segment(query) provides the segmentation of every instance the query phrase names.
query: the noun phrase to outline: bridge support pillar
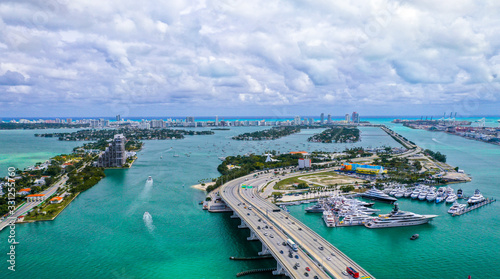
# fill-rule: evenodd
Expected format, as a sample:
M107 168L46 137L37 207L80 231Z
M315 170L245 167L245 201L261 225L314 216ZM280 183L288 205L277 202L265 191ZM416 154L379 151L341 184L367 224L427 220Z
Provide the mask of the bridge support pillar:
M289 275L280 263L281 262L277 262L277 270L272 272L273 275L285 275L290 277Z
M238 228L243 229L244 228L248 228L248 227L244 220L242 218L241 220L241 225L238 226Z
M251 241L254 240L259 240L257 236L256 235L252 229L250 232L250 237L247 237L247 240Z
M235 211L233 211L233 215L230 216L230 218L234 219L239 218L239 217Z
M262 250L263 251L259 252L258 253L259 256L270 255L271 253L267 246L263 243L262 244Z

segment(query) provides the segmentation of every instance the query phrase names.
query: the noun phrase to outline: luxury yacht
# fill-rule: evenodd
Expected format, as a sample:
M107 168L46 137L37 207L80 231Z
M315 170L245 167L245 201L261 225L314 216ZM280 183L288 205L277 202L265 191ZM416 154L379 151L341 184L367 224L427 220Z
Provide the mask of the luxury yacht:
M410 197L413 199L417 199L420 194L421 190L421 188L415 188Z
M394 203L394 209L388 214L380 215L364 225L368 228L384 228L391 227L410 226L423 224L427 223L438 215L421 215L410 212L400 211L397 203Z
M334 227L335 225L335 219L334 214L330 211L326 210L324 211L323 212L323 219L327 227Z
M470 205L472 205L485 201L485 199L481 193L478 189L476 189L473 196L469 198L468 203Z
M324 211L323 204L319 203L317 204L306 208L305 211L309 213L322 213Z
M405 188L403 188L405 187L401 188L395 193L394 197L398 198L402 198L404 196L405 192Z
M451 207L449 208L448 213L453 214L458 213L466 208L466 204L461 204L456 201L455 201Z
M427 200L427 201L431 202L435 200L437 196L437 193L434 191L432 191L428 193L426 198Z
M397 199L389 196L381 191L373 187L373 188L361 194L362 197L364 198L386 202L393 203L397 201Z
M452 194L448 195L448 197L447 197L445 202L448 203L454 203L458 198L458 196L454 193L450 193Z
M418 199L421 200L425 200L428 194L428 191L427 190L423 190L418 196Z
M407 189L404 193L404 197L407 198L409 198L411 195L413 191L412 189Z
M360 213L356 213L349 215L345 216L343 220L341 221L340 222L341 225L362 225L364 224L373 218L373 217Z

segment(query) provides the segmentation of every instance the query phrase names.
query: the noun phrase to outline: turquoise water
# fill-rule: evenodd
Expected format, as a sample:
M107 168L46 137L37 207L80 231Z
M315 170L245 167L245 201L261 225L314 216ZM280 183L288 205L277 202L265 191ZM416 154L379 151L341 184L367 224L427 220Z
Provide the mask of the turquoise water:
M255 256L261 248L259 242L247 242L248 230L237 229L238 220L230 219L228 214L211 214L202 210L198 202L204 199L204 193L189 187L204 178L219 176L215 168L220 162L217 157L250 152L260 153L271 148L283 152L299 150L342 150L346 147L361 146L397 146L396 142L376 128L362 128L362 142L351 144L332 144L308 143L306 138L322 129L309 130L274 141L254 142L232 141L230 137L239 133L263 129L259 127L244 127L218 132L211 136L197 136L175 141L147 141L133 167L126 170L106 170L107 177L94 187L78 196L55 221L17 225L16 236L19 242L17 253L17 272L9 273L6 261L2 260L0 278L234 278L236 273L249 269L274 266L274 260L259 262L236 262L228 260L229 256ZM319 216L305 214L302 206L289 207L293 214L326 238L378 278L466 278L470 273L474 279L493 277L500 272L497 263L500 259L498 202L454 219L446 213L447 206L415 201L402 200L401 209L419 213L441 215L431 224L417 227L371 230L362 227L326 228ZM394 129L423 147L444 152L451 164L459 166L474 177L473 182L451 187L462 187L469 195L477 187L487 196L500 197L498 186L500 147L445 134L409 129L393 124ZM68 152L75 146L81 144L33 137L34 131L1 131L0 144L1 172L12 164L21 168L59 153ZM7 231L1 231L0 258L7 253ZM142 215L147 211L152 215L152 223L145 222ZM378 203L376 207L386 212L391 209L388 205ZM407 240L414 232L422 236L416 241ZM150 174L154 180L152 187L145 182ZM255 275L244 278L274 278L271 276ZM39 158L46 153L47 157Z

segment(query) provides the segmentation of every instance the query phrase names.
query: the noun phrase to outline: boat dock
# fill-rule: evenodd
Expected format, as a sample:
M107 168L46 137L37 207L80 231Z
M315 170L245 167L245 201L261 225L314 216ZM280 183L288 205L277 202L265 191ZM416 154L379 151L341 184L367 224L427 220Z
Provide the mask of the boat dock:
M486 200L482 202L466 208L457 213L455 213L451 216L459 216L461 215L469 212L476 209L494 202L496 202L496 199L486 199Z

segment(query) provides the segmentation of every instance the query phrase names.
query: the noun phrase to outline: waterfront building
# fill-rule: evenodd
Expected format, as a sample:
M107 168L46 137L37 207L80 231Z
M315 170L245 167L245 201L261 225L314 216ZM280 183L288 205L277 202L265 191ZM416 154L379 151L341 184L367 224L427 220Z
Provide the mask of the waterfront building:
M61 203L63 200L63 198L61 197L55 197L51 199L50 198L50 203L53 204Z
M324 124L324 113L321 113L320 118L320 124Z
M106 147L105 151L100 154L97 163L98 167L121 167L126 163L126 158L125 143L126 139L123 134L118 134L113 136L114 137L111 143Z
M347 114L345 116L345 123L349 123L350 121L350 116L351 115Z
M299 169L310 168L311 166L311 159L307 159L302 158L298 159L298 165Z
M219 122L217 114L215 117L215 126L219 126Z
M327 122L328 124L332 123L332 121L331 114L328 114L327 118Z
M120 115L116 115L116 121L119 122L121 121L121 116Z
M357 112L353 112L352 115L352 122L354 123L358 123L360 122L359 115Z
M186 117L186 122L189 123L194 123L195 121L194 117Z
M72 118L67 118L66 121L69 125L70 124L72 123Z
M46 198L45 194L34 194L26 196L27 202L31 202L44 201Z
M18 195L27 195L31 193L31 188L25 188L23 189L22 189L18 191Z
M300 125L301 123L301 117L299 116L295 116L294 119L294 124L296 125Z

